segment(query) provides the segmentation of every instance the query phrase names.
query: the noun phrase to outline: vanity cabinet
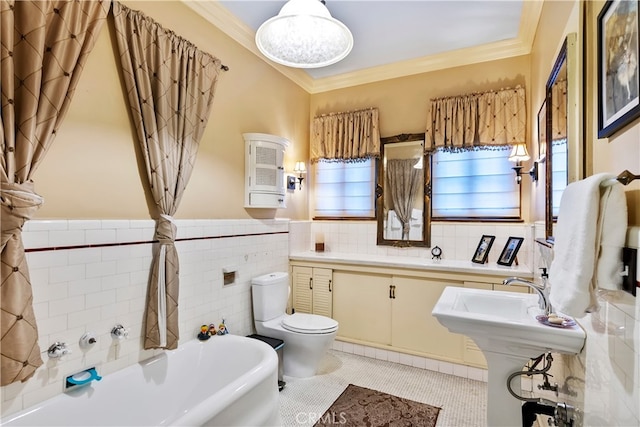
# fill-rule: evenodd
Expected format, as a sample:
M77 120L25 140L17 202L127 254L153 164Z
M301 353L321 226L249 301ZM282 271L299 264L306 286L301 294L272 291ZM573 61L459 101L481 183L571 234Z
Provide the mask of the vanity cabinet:
M315 267L293 266L291 276L293 293L292 298L292 308L297 312L322 315L329 317L333 317L333 278L331 269Z
M338 321L339 325L337 337L385 345L391 345L391 281L390 276L362 272L334 271L334 319Z
M469 287L478 289L528 292L528 286L501 286L503 276L498 274L459 272L447 270L432 270L379 265L361 265L356 262L350 263L345 260L324 260L320 261L290 260L293 281L294 307L298 311L319 313L316 308L316 292L322 290L332 302L332 311L329 315L339 322L337 339L347 342L471 366L486 368L486 362L482 353L472 340L462 335L449 332L431 313L446 286ZM323 270L330 272L332 280L319 278L318 273ZM523 278L532 278L520 273ZM324 280L325 285L317 285Z
M461 336L452 334L431 315L431 311L446 286L456 285L456 282L436 281L413 277L366 273L362 272L334 271L334 319L339 322L338 338L393 347L398 350L407 350L412 353L442 357L462 359L462 343Z

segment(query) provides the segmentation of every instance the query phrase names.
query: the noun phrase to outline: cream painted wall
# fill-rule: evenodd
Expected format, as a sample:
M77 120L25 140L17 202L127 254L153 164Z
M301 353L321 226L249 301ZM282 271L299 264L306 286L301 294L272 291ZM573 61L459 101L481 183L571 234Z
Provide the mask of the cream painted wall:
M531 390L535 396L543 395L553 401L565 402L576 407L578 416L575 425L592 426L614 425L619 426L637 426L640 422L640 411L638 407L640 387L640 318L640 300L623 291L602 293L598 294L599 310L581 317L578 322L587 334L585 347L578 356L554 355L553 380L559 384L560 396L547 392L542 392L534 386ZM586 152L586 177L603 171L617 174L626 168L636 174L640 173L640 120L636 121L610 138L601 140L597 139L597 49L596 45L597 17L605 1L576 1L546 0L544 6L531 56L531 80L534 87L543 87L554 60L566 34L574 31L581 32L582 25L581 4L584 9L584 42L586 54L583 58L584 70L584 144ZM640 183L635 182L625 187L630 225L640 225ZM535 195L536 212L544 207L543 193ZM533 101L540 105L543 95L538 89L532 96Z
M545 98L545 89L548 78L565 38L565 35L571 32L578 32L579 21L577 15L578 11L577 2L567 1L545 1L531 53L531 84L529 89L532 117L532 124L530 128L531 148L530 153L533 159L539 157L537 115ZM544 221L545 205L545 162L539 165L539 181L531 188L532 221Z
M587 122L585 137L587 142L587 175L603 172L619 173L626 169L635 174L640 174L640 121L637 120L607 139L597 139L597 130L598 99L597 94L597 17L605 2L601 1L585 2L588 30L587 44L586 79L586 105L585 118ZM629 213L629 225L640 225L640 182L634 181L625 188Z
M518 57L447 69L321 93L312 95L310 111L311 117L322 114L373 107L378 107L380 114L380 130L383 137L404 133L418 133L425 132L430 98L458 95L474 92L492 90L520 85L525 86L529 100L530 73L529 55ZM529 196L531 185L527 175L523 178L522 197L522 216L525 221L529 221ZM527 101L529 111L531 103ZM527 142L530 146L531 137Z
M295 160L308 158L309 118L309 94L199 16L179 1L124 1L130 8L142 11L157 22L222 60L231 70L221 73L210 120L201 143L195 169L176 215L177 218L263 218L284 217L299 219L307 219L307 192L303 190L287 193L287 210L244 209L244 144L242 132L255 132L275 134L289 139L293 143L285 152L285 167L292 171ZM121 83L112 23L110 17L89 56L67 116L46 158L34 177L37 192L46 199L36 218L147 219L150 215L141 180L145 175L136 158L137 148Z

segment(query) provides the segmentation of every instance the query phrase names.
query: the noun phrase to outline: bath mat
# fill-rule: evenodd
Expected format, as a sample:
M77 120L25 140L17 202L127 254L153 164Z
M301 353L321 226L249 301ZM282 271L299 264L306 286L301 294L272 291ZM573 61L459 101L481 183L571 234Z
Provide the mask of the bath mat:
M391 395L378 391L350 384L318 421L314 426L328 426L379 427L383 426L396 427L435 427L440 408Z

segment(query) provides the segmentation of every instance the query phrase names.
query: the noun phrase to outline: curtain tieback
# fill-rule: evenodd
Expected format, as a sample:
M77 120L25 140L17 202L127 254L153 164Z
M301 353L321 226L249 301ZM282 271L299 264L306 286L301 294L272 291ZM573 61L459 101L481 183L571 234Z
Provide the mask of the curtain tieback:
M21 233L24 223L31 218L44 202L44 198L34 193L34 185L32 181L28 181L20 184L3 182L0 187L0 202L2 215L1 228L1 243L3 249L10 238Z
M174 220L170 215L160 214L160 217L157 219L156 238L161 244L169 244L174 242L177 232L177 228L175 224Z

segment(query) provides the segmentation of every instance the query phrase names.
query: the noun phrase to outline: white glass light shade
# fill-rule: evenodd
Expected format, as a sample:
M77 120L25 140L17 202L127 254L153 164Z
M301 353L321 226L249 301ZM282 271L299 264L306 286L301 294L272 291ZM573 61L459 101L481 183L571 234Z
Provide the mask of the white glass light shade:
M530 159L525 143L517 143L513 148L508 159L509 161L516 162L526 161Z
M353 47L353 36L347 27L341 22L333 18L324 4L317 0L289 0L282 8L277 16L271 18L263 23L256 32L256 44L259 50L268 58L273 61L286 66L300 68L316 68L330 65L339 61L347 56Z
M294 168L294 172L301 174L307 173L306 172L306 167L304 162L300 161L297 161Z

